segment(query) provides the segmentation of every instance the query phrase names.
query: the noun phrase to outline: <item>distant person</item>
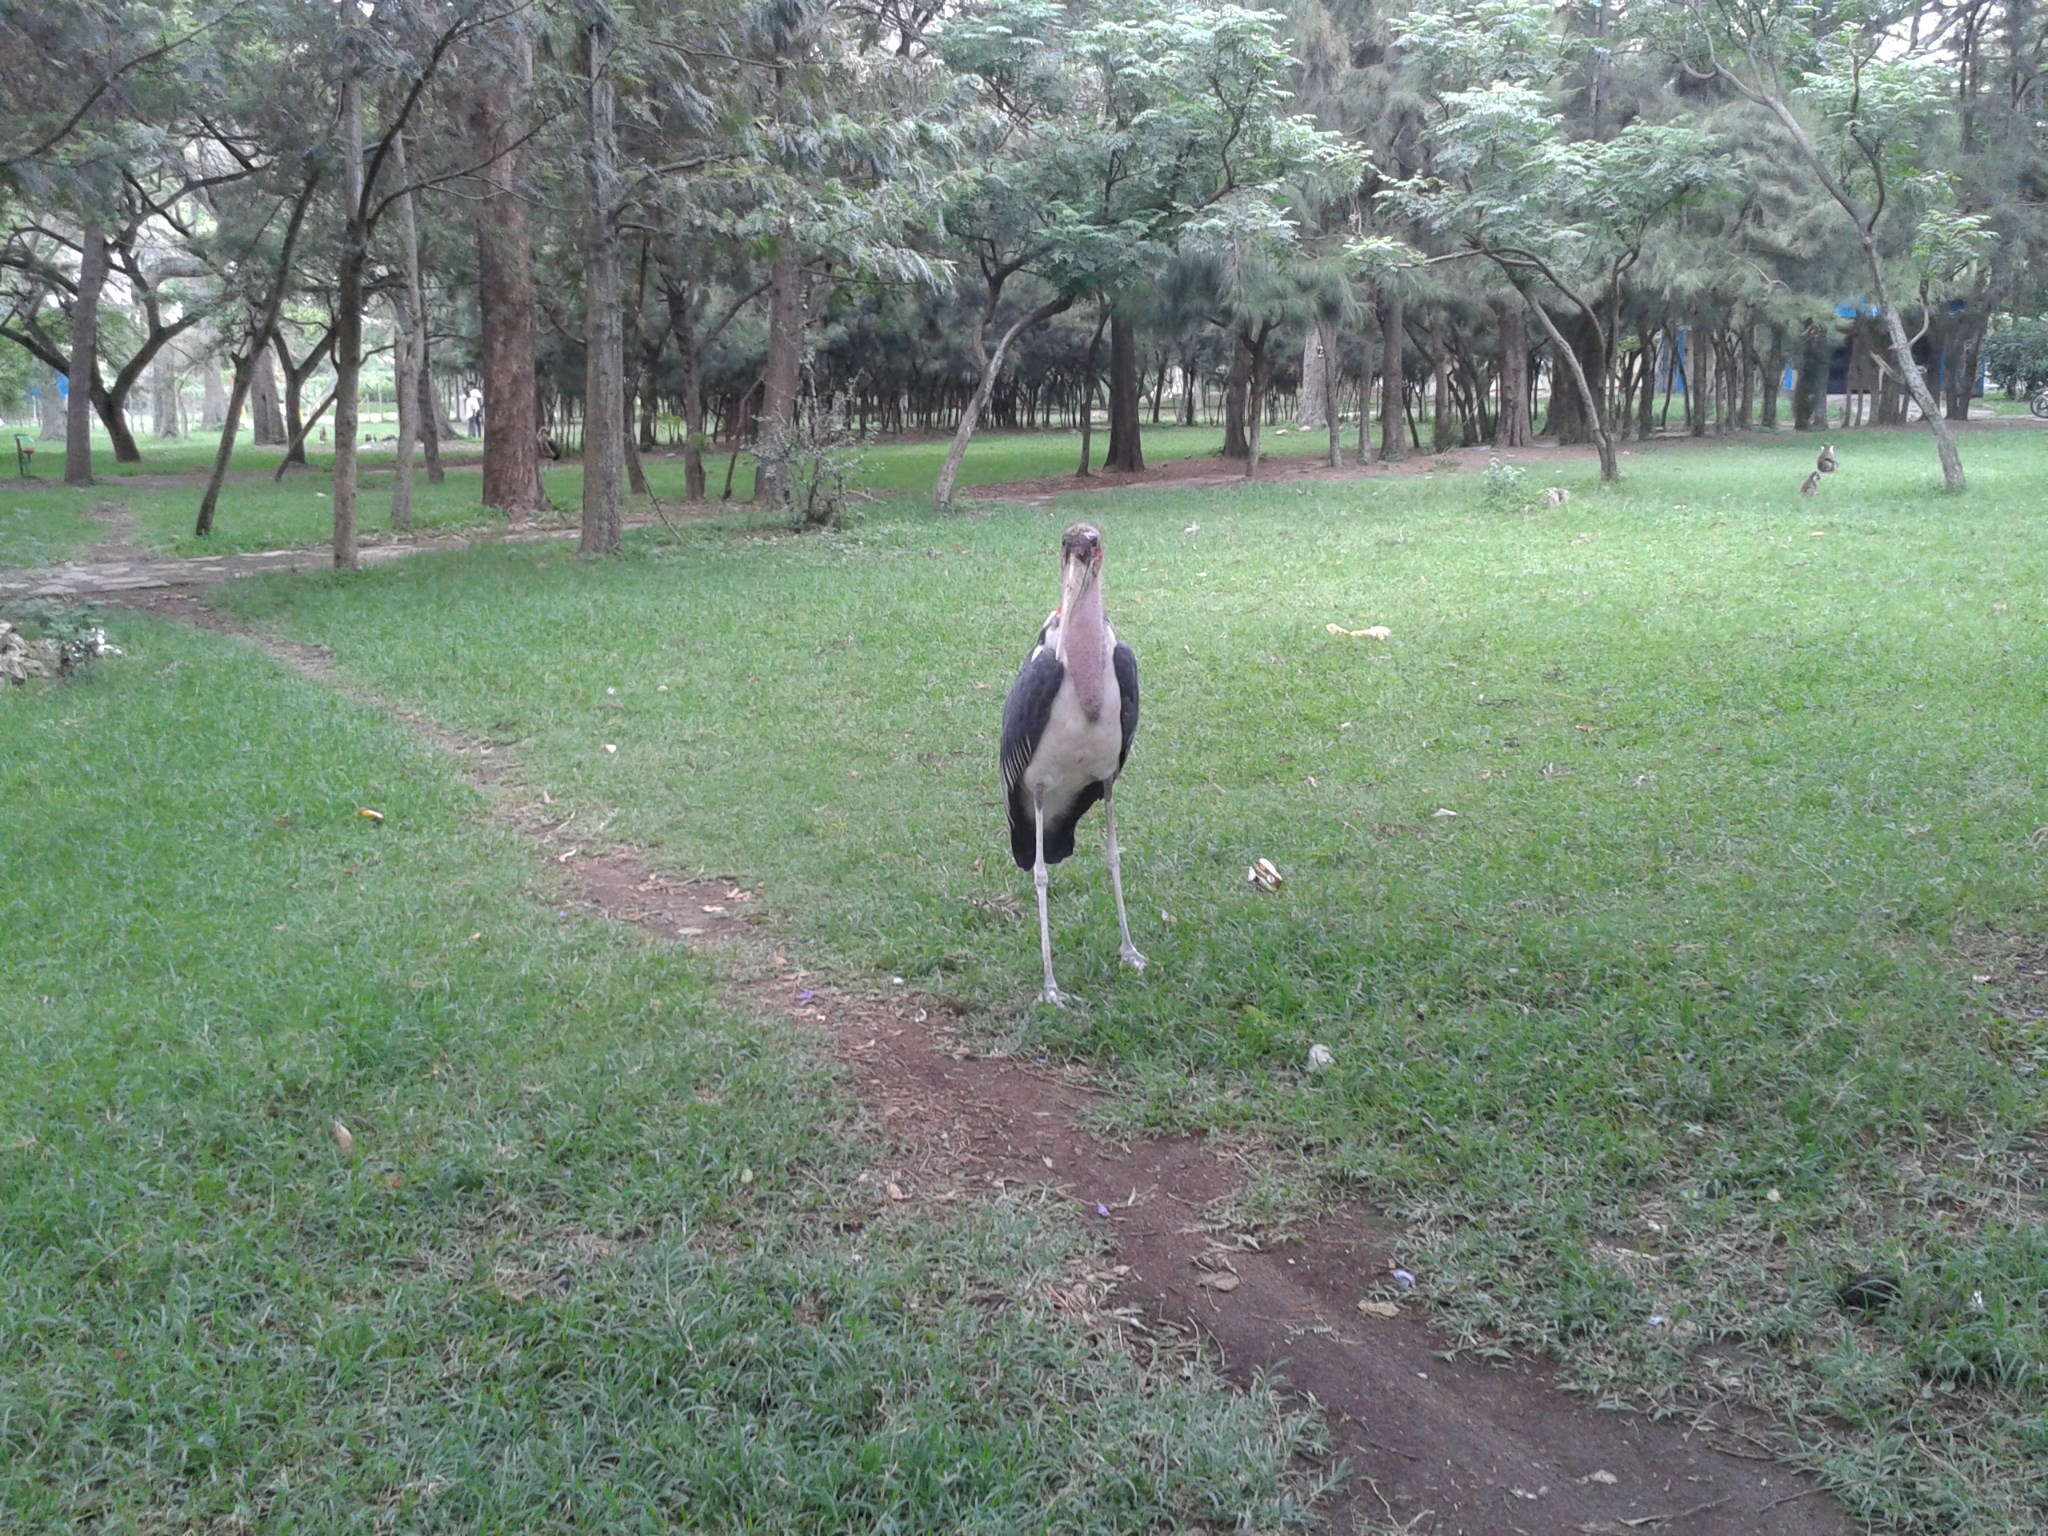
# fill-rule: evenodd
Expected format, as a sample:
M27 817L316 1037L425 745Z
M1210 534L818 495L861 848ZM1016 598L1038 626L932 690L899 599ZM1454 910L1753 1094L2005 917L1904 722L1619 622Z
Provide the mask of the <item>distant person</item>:
M481 436L483 428L484 410L483 396L479 388L472 386L465 392L462 402L462 414L468 436L474 438Z

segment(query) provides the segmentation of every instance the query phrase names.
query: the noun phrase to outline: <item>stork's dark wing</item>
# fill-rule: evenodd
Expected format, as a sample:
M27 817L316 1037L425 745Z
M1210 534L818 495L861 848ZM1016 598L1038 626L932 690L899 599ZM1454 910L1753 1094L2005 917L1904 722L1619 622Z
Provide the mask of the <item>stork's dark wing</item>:
M1139 681L1134 651L1126 644L1120 642L1115 645L1112 655L1112 662L1121 700L1120 712L1121 742L1118 767L1120 772L1127 759L1137 731L1139 719Z
M1025 794L1022 781L1042 739L1067 669L1051 649L1038 649L1023 666L1005 701L999 749L999 764L1013 851L1018 866L1030 869L1036 862L1036 826L1034 812Z

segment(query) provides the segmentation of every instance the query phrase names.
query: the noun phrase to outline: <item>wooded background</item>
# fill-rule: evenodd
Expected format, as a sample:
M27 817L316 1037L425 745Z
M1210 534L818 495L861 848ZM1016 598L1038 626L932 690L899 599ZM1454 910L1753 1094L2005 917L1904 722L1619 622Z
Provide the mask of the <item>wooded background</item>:
M1985 371L2011 390L2048 381L2042 56L2048 25L2034 0L1922 4L1304 0L1279 13L1192 0L770 0L678 5L555 0L242 0L226 4L30 0L0 5L0 408L65 442L65 479L90 483L96 418L119 461L142 458L141 436L222 435L196 527L208 530L239 420L304 463L307 438L332 443L336 563L354 565L358 442L389 434L398 450L393 522L406 524L416 459L433 476L448 438L481 427L483 503L520 518L541 507L540 454L581 444L585 551L613 550L641 451L679 446L691 499L717 493L706 457L745 444L771 501L819 443L877 433L952 433L932 501L945 506L975 428L1091 427L1105 404L1109 467L1141 469L1146 423L1221 419L1226 451L1256 474L1263 424L1324 430L1331 457L1555 437L1596 446L1610 478L1627 437L1777 427L1788 370L1795 428L1927 421L1951 487L1964 484L1953 433ZM363 427L366 397L398 418Z

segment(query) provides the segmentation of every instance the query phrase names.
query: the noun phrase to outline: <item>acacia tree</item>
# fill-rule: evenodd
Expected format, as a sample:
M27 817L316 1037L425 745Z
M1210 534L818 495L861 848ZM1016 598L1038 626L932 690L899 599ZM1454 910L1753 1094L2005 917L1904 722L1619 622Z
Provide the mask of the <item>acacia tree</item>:
M1912 344L1887 275L1887 259L1901 242L1885 233L1903 224L1922 250L1948 249L1988 233L1980 223L1958 226L1945 179L1928 174L1954 119L1947 71L1933 59L1887 57L1891 18L1875 14L1864 24L1826 21L1798 0L1686 0L1684 14L1692 23L1681 31L1664 24L1659 32L1692 76L1717 82L1769 114L1800 161L1853 226L1896 372L1934 436L1945 488L1960 492L1967 483L1954 434L1912 355ZM1924 194L1917 220L1897 205L1916 190Z
M1027 332L1086 298L1126 299L1145 273L1162 265L1188 222L1229 198L1278 207L1285 179L1331 167L1344 157L1334 138L1284 110L1290 61L1270 13L1200 0L1152 0L1079 14L1046 0L991 0L946 23L938 38L950 64L978 83L984 100L976 169L949 211L948 226L973 254L984 288L968 350L980 374L933 492L935 508L949 504L962 460L1010 348ZM1112 436L1127 468L1139 464L1135 339L1111 303ZM1012 315L991 352L985 334L1003 312L1006 287L1021 277L1033 281L1035 296Z
M1512 284L1571 379L1600 458L1603 482L1619 479L1618 457L1604 396L1623 278L1639 259L1651 226L1687 202L1722 185L1726 165L1713 138L1689 126L1635 121L1606 139L1571 138L1554 96L1576 44L1551 28L1548 0L1484 0L1470 7L1448 0L1426 0L1408 18L1402 39L1434 102L1425 119L1426 172L1387 187L1381 195L1445 248L1418 261L1486 259ZM1593 341L1597 379L1549 312L1561 300ZM1398 243L1360 242L1358 253L1382 266L1400 260ZM1469 90L1459 84L1474 79L1492 82Z

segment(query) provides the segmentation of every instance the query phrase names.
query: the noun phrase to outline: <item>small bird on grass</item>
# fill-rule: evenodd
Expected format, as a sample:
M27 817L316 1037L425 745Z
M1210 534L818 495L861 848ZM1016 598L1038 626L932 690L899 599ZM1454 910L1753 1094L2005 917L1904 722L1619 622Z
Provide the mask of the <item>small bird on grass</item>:
M1812 497L1817 496L1821 481L1821 472L1817 470L1807 475L1800 488L1800 494L1804 497Z
M1820 473L1826 474L1835 472L1838 467L1838 460L1832 443L1823 445L1817 460L1817 468Z
M1131 941L1120 878L1120 852L1112 803L1113 789L1129 755L1139 718L1139 685L1134 652L1116 638L1104 614L1101 581L1104 553L1100 531L1078 522L1066 530L1061 543L1061 606L1048 618L1005 701L999 758L1013 857L1018 866L1032 871L1040 920L1044 1002L1062 1007L1069 997L1056 986L1052 964L1047 898L1049 866L1072 854L1078 820L1099 799L1105 811L1107 861L1119 924L1122 961L1138 971L1148 963Z

